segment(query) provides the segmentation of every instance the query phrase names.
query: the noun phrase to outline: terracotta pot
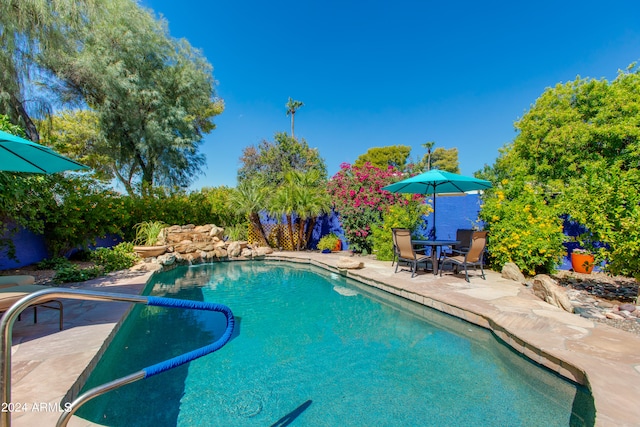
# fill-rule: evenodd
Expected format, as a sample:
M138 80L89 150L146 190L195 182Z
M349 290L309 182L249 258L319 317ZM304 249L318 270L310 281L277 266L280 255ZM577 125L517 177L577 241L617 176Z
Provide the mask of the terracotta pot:
M594 264L594 256L591 254L571 253L571 259L572 267L574 271L579 273L590 274L593 268Z
M167 245L163 245L159 246L134 246L134 250L139 256L143 258L154 257L161 255L165 253L167 249Z
M333 249L334 253L335 252L341 251L342 247L341 241L339 239Z

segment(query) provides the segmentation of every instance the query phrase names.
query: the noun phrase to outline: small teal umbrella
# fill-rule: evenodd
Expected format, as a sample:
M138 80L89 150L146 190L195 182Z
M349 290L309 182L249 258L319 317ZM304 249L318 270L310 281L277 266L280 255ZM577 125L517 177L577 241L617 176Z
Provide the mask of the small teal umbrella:
M32 142L20 137L1 131L0 132L0 171L21 172L38 173L49 174L65 170L76 170L89 169L89 167L61 155L57 153L48 147Z
M488 189L492 187L491 183L488 181L444 171L433 169L426 172L386 186L381 189L394 193L422 194L426 195L433 194L434 222L433 228L434 238L436 235L435 222L436 198L435 194L452 193L464 193L470 191Z

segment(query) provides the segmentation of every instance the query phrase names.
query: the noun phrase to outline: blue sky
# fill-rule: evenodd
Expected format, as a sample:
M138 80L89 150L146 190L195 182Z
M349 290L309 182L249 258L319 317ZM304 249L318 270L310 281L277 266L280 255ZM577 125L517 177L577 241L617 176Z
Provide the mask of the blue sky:
M435 140L437 147L458 148L461 173L468 175L495 161L499 148L515 138L514 122L523 115L547 87L573 80L578 76L610 79L640 57L640 4L637 0L608 2L584 1L543 1L527 2L505 1L383 1L181 0L142 0L141 4L167 19L171 36L187 39L193 47L199 48L213 66L218 95L226 102L225 112L214 120L218 128L206 137L201 148L207 159L207 166L191 187L234 185L242 149L266 139L272 142L275 132L291 131L285 105L289 96L306 104L296 113L295 134L320 151L331 177L343 162L351 163L370 148L401 144L412 146L412 158L423 157L422 143Z

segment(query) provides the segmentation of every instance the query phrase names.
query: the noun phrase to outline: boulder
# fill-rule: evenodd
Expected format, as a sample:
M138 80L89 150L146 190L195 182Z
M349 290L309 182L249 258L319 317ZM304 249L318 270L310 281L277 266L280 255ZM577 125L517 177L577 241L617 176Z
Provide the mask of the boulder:
M359 269L364 267L364 262L362 262L350 257L341 257L337 263L336 266L340 269Z
M541 274L535 276L533 280L533 286L532 288L534 293L537 297L550 304L560 308L568 312L573 313L573 307L563 287L558 286L556 281L547 275Z
M194 230L194 232L199 233L209 233L211 230L213 226L209 224L201 226L196 226Z
M519 283L524 285L526 282L525 276L522 273L518 266L514 263L509 262L504 265L502 269L502 277L506 279L513 280Z
M621 311L625 310L626 311L630 312L630 313L635 311L636 310L636 306L634 304L626 303L625 304L621 304L618 309Z
M241 252L241 256L246 257L251 257L252 255L252 250L248 248L243 248Z
M166 253L162 255L161 255L156 258L156 262L161 265L163 266L167 266L172 265L176 262L176 258L175 254L171 253Z
M212 237L216 237L219 239L223 239L224 235L224 229L220 227L213 225L210 231L209 232L209 236Z
M254 256L264 256L268 254L270 254L274 252L272 248L264 246L260 246L258 247L253 248Z
M242 251L242 247L240 243L235 241L230 243L227 249L228 255L231 257L236 257L240 255Z
M227 250L223 247L218 247L214 249L215 256L218 258L224 258L228 256L228 254Z

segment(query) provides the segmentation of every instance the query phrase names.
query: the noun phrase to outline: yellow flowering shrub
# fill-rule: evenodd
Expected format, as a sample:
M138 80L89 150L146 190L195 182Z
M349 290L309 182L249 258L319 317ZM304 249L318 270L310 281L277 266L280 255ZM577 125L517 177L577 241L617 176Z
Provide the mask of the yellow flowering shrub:
M530 184L520 184L504 180L495 189L485 194L485 198L480 214L481 219L486 223L486 228L489 232L488 248L490 266L499 271L506 262L513 262L527 275L553 272L567 250L563 247L564 237L561 217L547 203L544 198Z

